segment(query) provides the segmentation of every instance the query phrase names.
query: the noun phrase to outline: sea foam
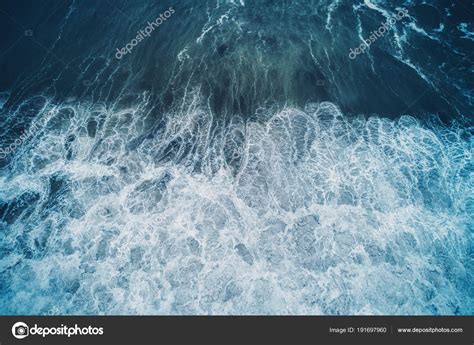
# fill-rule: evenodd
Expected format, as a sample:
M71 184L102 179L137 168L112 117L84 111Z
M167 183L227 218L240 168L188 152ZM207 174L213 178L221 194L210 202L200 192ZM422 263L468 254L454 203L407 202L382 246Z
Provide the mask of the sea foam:
M332 103L309 104L303 109L288 107L278 110L261 110L264 121L252 122L236 117L220 127L204 103L193 102L188 106L167 114L156 129L148 133L139 105L121 111L84 105L54 105L58 112L51 113L48 104L42 111L50 117L46 130L33 134L11 158L0 179L1 245L1 293L0 310L2 314L283 314L471 314L474 310L472 280L473 149L472 132L454 125L424 125L408 115L392 121L378 116L348 118Z

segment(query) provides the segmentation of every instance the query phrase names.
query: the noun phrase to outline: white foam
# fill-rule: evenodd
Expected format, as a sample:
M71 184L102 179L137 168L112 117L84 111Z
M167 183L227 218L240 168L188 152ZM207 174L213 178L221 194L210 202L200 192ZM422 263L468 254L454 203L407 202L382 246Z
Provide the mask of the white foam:
M47 198L31 206L36 210L31 216L17 219L2 240L14 246L1 261L2 267L8 267L10 286L7 297L0 302L0 310L18 314L37 314L59 309L62 313L89 314L435 314L468 313L473 304L465 289L470 273L466 271L467 249L470 244L468 205L472 191L472 175L467 174L468 164L472 164L472 148L456 128L427 128L408 115L396 121L377 117L347 119L333 103L310 104L304 110L288 107L273 115L264 123L236 121L212 137L213 116L196 101L184 111L168 115L168 125L155 136L146 138L133 151L125 146L138 133L140 114L128 118L124 112L95 114L107 118L93 139L88 136L81 121L72 122L60 137L43 134L24 155L15 156L16 178L0 180L3 200L12 200L26 190L49 191L49 177L60 175L68 187L61 193L59 205L48 207ZM43 151L71 134L77 135L71 159L61 145L52 151ZM19 256L26 246L35 253L35 241L47 241L34 257ZM42 156L45 160L40 168L32 157ZM175 154L159 160L172 146ZM24 236L23 247L14 239ZM26 234L29 223L38 225ZM121 124L126 123L128 131L120 131ZM86 114L83 109L74 109L77 114Z

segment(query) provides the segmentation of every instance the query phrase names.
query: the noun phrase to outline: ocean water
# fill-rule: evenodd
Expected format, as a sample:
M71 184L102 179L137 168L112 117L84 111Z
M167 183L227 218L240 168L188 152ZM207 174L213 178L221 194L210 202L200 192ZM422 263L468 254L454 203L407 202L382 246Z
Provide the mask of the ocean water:
M472 315L474 311L474 223L473 98L474 6L472 1L219 0L195 1L60 1L4 0L0 2L0 28L4 34L0 46L0 315L61 314L183 314ZM409 13L353 60L348 54L403 8ZM175 12L119 60L114 55L171 6Z

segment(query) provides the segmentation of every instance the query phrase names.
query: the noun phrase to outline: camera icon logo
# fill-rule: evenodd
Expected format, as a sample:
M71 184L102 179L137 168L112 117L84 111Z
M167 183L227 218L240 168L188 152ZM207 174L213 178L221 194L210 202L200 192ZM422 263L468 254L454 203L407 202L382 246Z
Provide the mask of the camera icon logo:
M12 327L12 333L14 337L18 339L22 339L28 336L29 334L29 329L28 325L23 322L16 322Z

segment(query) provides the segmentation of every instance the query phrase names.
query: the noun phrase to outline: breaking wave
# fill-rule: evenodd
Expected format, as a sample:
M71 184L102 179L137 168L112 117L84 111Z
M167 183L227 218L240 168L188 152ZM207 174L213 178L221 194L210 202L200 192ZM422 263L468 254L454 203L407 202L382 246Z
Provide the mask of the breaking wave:
M123 109L97 104L67 102L57 105L40 96L24 102L13 118L38 106L40 115L32 120L47 124L44 130L36 131L13 153L0 178L1 313L6 314L424 314L473 314L473 295L473 143L472 128L437 123L425 124L407 115L395 120L378 117L345 117L334 103L312 103L304 107L261 108L256 122L234 116L226 123L219 121L197 93L190 102L172 109L151 131L144 113L149 98L145 92L138 103Z

